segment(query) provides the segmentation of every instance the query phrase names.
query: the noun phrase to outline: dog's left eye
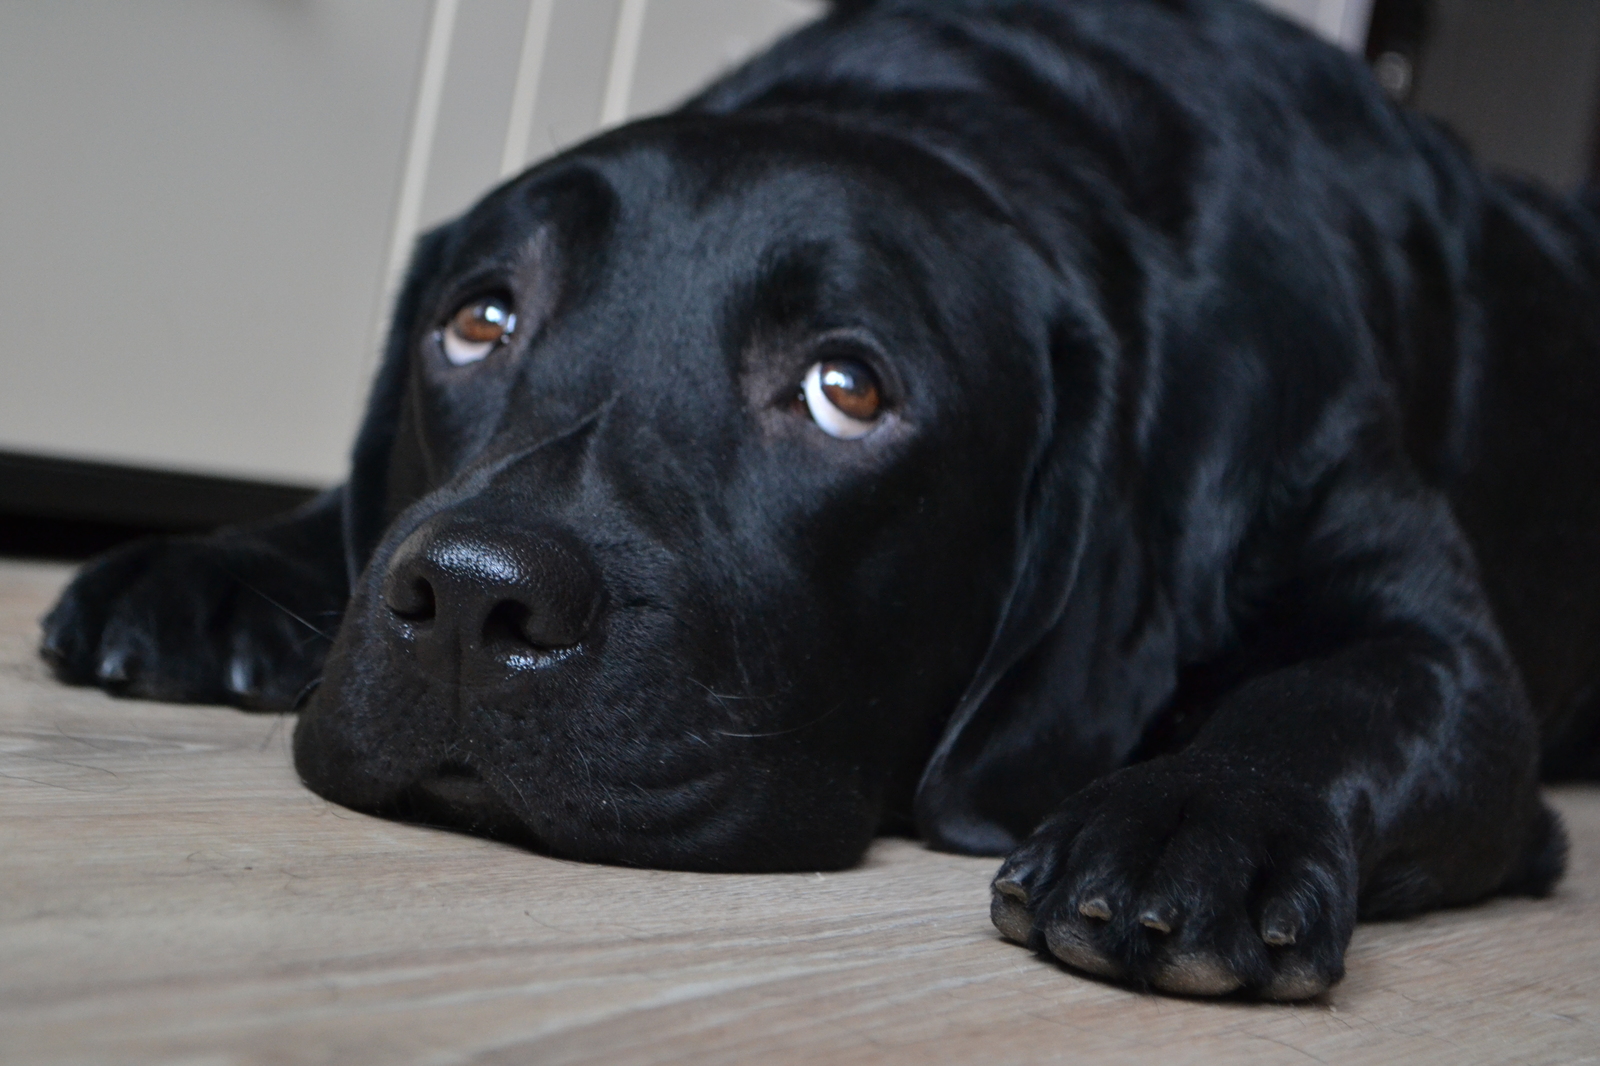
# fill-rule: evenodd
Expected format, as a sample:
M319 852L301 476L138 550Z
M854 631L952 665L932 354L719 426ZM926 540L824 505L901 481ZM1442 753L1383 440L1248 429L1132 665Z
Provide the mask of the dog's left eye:
M483 360L496 345L504 342L515 329L516 316L503 301L497 298L482 298L464 305L453 315L441 334L441 343L446 358L454 365L460 366Z
M804 401L815 423L832 437L848 440L860 439L877 426L882 403L878 382L871 370L862 363L849 359L823 360L813 365L805 376L802 387Z

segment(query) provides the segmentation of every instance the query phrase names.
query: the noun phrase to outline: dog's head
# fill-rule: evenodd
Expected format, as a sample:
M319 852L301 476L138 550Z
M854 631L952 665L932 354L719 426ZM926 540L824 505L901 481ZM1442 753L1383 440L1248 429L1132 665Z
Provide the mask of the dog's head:
M639 864L720 869L820 868L853 862L876 830L908 821L922 779L926 823L971 816L945 799L952 751L996 680L1058 613L1093 478L1106 367L1060 276L977 177L937 154L878 134L797 116L681 113L606 135L499 188L463 218L420 241L357 452L345 518L356 578L345 620L295 739L296 766L313 789L343 804L527 840L566 856Z

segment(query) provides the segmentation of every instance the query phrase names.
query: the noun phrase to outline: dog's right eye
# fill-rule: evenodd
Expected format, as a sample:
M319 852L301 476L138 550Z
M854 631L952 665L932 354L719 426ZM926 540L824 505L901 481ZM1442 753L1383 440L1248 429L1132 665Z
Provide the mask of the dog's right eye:
M491 297L478 299L463 306L454 314L441 333L441 343L445 356L453 365L460 366L483 360L497 345L505 342L515 329L516 317L503 300Z
M852 440L862 438L877 425L882 405L881 392L876 378L869 368L856 360L840 358L821 361L811 367L802 384L801 397L812 418L823 431L837 439Z

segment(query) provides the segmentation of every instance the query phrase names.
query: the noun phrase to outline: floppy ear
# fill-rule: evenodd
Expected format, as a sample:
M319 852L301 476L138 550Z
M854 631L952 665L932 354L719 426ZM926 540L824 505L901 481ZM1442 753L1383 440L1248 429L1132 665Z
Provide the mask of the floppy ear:
M443 263L453 226L447 224L419 236L395 306L380 366L353 449L351 473L344 497L343 525L348 573L352 587L371 556L387 525L390 499L390 469L400 428L411 363L411 347L424 294Z
M1135 384L1119 368L1118 345L1103 323L1076 321L1056 326L1041 375L1046 393L1038 423L1045 428L1033 456L1029 487L1018 517L1018 555L1010 591L985 658L958 704L921 778L914 806L920 835L934 846L965 853L994 854L1008 852L1068 795L1114 765L1136 741L1144 721L1129 707L1156 703L1167 691L1145 666L1162 668L1163 615L1153 611L1133 515L1116 483L1124 418L1118 408L1134 401Z

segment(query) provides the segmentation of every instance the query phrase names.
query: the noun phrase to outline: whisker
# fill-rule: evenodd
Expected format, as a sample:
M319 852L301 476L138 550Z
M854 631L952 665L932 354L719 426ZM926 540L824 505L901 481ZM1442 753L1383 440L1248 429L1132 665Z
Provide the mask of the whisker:
M274 714L275 721L264 736L259 750L265 751L274 739L282 730L288 715L283 713Z
M736 695L717 692L709 686L690 676L688 680L705 690L710 695L719 701L736 700L763 700L773 698L767 695Z
M811 720L792 727L768 732L746 733L738 733L718 730L711 731L724 737L750 739L782 736L815 726L843 708L844 704L842 701Z
M532 813L532 806L516 781L508 771L501 769L495 769L491 771L515 792L522 804L524 812Z
M230 571L226 571L234 580L247 589L253 592L264 600L326 641L331 643L333 638L303 617L250 583Z
M292 710L297 711L301 710L309 700L311 696L321 685L323 678L319 676L314 678L303 687L297 694L292 704Z

